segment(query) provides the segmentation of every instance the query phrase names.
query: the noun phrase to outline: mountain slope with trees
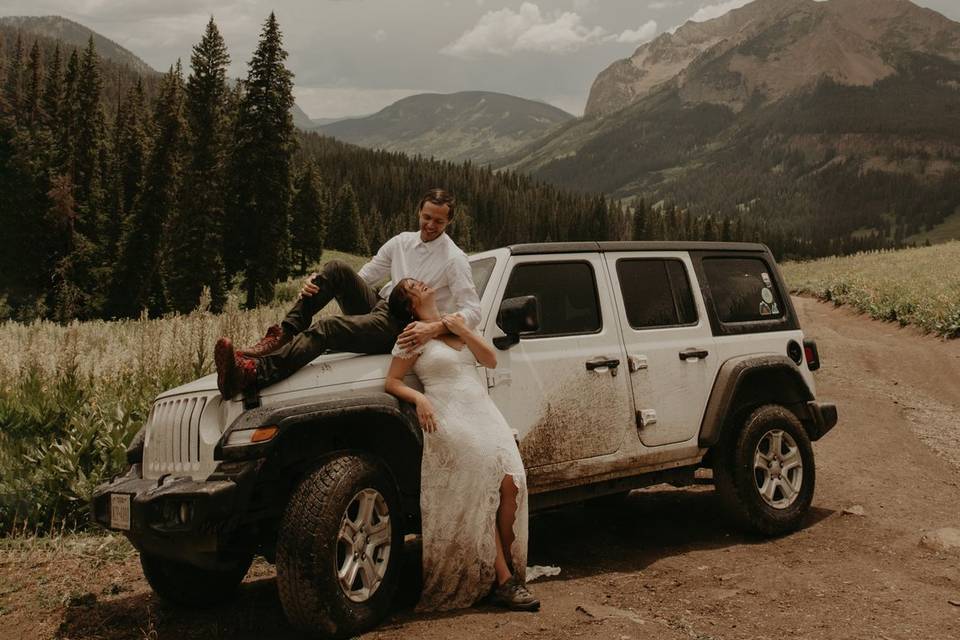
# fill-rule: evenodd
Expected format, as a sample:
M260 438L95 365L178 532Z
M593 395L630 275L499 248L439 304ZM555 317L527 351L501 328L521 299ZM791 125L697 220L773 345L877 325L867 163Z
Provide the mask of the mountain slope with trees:
M887 246L941 222L960 207L960 25L904 0L832 0L827 4L804 0L759 0L714 21L688 24L676 33L692 40L691 32L714 42L669 80L637 92L623 108L573 122L501 164L551 182L586 191L601 191L629 202L654 203L659 210L676 207L695 220L708 217L728 225L759 225L767 238L799 238L782 246L790 255L808 256ZM883 68L872 65L856 79L842 73L844 55L865 61L868 52ZM823 34L847 34L831 40L831 64L819 66L815 45ZM798 72L774 87L766 79L783 68L784 60L801 61Z
M571 193L513 173L497 174L486 168L359 148L316 134L299 134L292 124L292 75L286 67L281 31L273 15L266 21L246 79L231 87L225 81L228 54L215 23L211 19L185 70L178 61L157 79L152 96L145 78L106 63L97 52L93 37L82 50L21 31L0 31L11 40L0 71L0 224L7 234L5 251L0 252L0 318L59 320L131 317L189 311L202 302L219 310L230 288L242 288L248 308L271 300L275 283L318 259L324 246L365 253L415 223L415 204L425 189L440 185L455 191L462 202L450 231L466 251L522 241L615 238L628 232L621 208L604 197ZM109 94L106 76L115 72L118 83Z
M420 94L399 100L375 114L362 118L348 119L320 127L321 132L341 140L366 147L455 161L471 161L478 164L484 164L510 153L542 137L556 126L572 119L573 115L547 104L494 92L468 91L450 94Z

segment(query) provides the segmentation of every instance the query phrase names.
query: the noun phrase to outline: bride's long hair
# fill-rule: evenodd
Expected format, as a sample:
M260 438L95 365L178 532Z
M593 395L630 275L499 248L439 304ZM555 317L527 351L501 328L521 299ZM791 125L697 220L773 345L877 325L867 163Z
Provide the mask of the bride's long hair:
M409 281L416 281L412 278L403 278L394 286L388 300L388 308L390 315L396 319L399 326L403 327L417 319L413 309L412 301L405 285Z

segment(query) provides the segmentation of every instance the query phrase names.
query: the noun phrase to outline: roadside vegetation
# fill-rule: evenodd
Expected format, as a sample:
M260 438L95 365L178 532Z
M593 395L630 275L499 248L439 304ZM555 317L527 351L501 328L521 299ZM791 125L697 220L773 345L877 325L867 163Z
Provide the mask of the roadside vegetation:
M960 240L927 247L866 253L843 257L830 257L814 261L786 263L781 267L792 292L814 296L821 300L851 307L875 319L896 322L902 326L913 325L925 331L947 338L960 338Z
M250 310L240 310L241 291L237 287L228 297L225 310L220 315L209 312L209 295L191 314L172 314L156 319L72 322L64 325L42 320L27 324L10 321L0 323L0 390L0 537L14 533L30 535L74 530L86 526L88 502L94 487L125 468L125 446L144 423L154 397L162 391L213 372L212 346L219 335L227 335L240 344L254 343L269 325L279 322L300 289L300 277L277 284L273 303ZM366 258L327 250L319 264L340 258L358 269ZM334 304L326 312L336 311Z

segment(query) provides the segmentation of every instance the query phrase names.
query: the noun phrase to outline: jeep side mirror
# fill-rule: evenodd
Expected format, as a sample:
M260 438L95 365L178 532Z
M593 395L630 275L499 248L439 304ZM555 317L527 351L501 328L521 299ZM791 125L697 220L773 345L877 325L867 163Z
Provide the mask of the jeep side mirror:
M536 296L528 295L503 300L497 315L496 325L507 335L494 338L493 343L499 350L506 350L519 342L520 334L537 331L540 327L539 322L539 305Z

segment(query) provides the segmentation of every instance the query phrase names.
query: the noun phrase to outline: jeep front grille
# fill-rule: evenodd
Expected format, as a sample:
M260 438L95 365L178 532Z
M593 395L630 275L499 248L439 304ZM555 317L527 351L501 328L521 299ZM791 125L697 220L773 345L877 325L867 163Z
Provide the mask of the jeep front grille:
M188 473L201 470L201 456L208 447L203 444L201 438L201 417L205 409L209 407L214 396L200 394L157 401L152 408L147 424L144 452L145 471L151 475L170 473Z

